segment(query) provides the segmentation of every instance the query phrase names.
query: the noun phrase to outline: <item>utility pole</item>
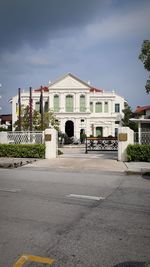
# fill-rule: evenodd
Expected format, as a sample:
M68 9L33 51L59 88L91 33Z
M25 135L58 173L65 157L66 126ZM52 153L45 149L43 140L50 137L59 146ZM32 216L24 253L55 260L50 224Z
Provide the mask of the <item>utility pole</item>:
M18 97L19 111L19 131L21 131L22 126L21 123L22 125L21 118L21 88L18 88Z
M33 123L32 110L32 87L29 88L30 93L29 104L29 114L30 128L30 132L32 132L33 128Z
M44 124L44 116L43 103L43 89L41 85L41 89L40 102L40 106L41 120L41 128L43 132Z

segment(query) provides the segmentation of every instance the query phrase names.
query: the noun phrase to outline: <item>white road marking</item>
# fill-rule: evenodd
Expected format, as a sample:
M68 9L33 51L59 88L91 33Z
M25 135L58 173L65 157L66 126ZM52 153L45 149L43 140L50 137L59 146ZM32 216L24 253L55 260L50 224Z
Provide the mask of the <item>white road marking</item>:
M68 195L67 196L67 197L74 198L79 198L91 200L95 200L100 201L98 200L103 200L106 198L104 197L100 197L94 196L84 195L70 194Z
M6 188L0 188L0 191L5 192L7 192L16 193L21 191L21 189L12 188L14 189Z

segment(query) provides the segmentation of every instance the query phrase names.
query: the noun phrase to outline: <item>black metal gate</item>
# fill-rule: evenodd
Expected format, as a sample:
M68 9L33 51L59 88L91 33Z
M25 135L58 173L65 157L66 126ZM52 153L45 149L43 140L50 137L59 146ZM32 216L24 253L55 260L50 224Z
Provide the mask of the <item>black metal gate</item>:
M118 139L115 137L86 137L86 148L85 153L88 153L88 151L118 151Z

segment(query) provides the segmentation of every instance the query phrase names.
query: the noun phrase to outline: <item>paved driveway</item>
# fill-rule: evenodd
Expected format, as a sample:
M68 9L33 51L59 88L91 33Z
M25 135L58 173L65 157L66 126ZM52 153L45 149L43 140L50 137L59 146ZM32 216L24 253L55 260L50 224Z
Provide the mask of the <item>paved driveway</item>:
M123 172L127 169L126 165L122 162L117 161L117 152L90 152L87 154L85 154L85 149L82 147L70 147L72 146L68 147L61 148L63 154L59 156L55 159L50 159L38 160L38 161L31 164L26 165L26 168L32 167L39 168L48 168L52 170L63 171L82 172L93 173L97 173L105 171L106 172Z

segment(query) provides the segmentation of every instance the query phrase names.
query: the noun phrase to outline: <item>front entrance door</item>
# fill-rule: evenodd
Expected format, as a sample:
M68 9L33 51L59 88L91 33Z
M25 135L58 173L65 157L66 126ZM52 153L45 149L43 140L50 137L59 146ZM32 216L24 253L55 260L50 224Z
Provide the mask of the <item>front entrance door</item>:
M74 123L70 120L68 120L65 125L65 133L66 133L68 137L70 137L74 136Z

